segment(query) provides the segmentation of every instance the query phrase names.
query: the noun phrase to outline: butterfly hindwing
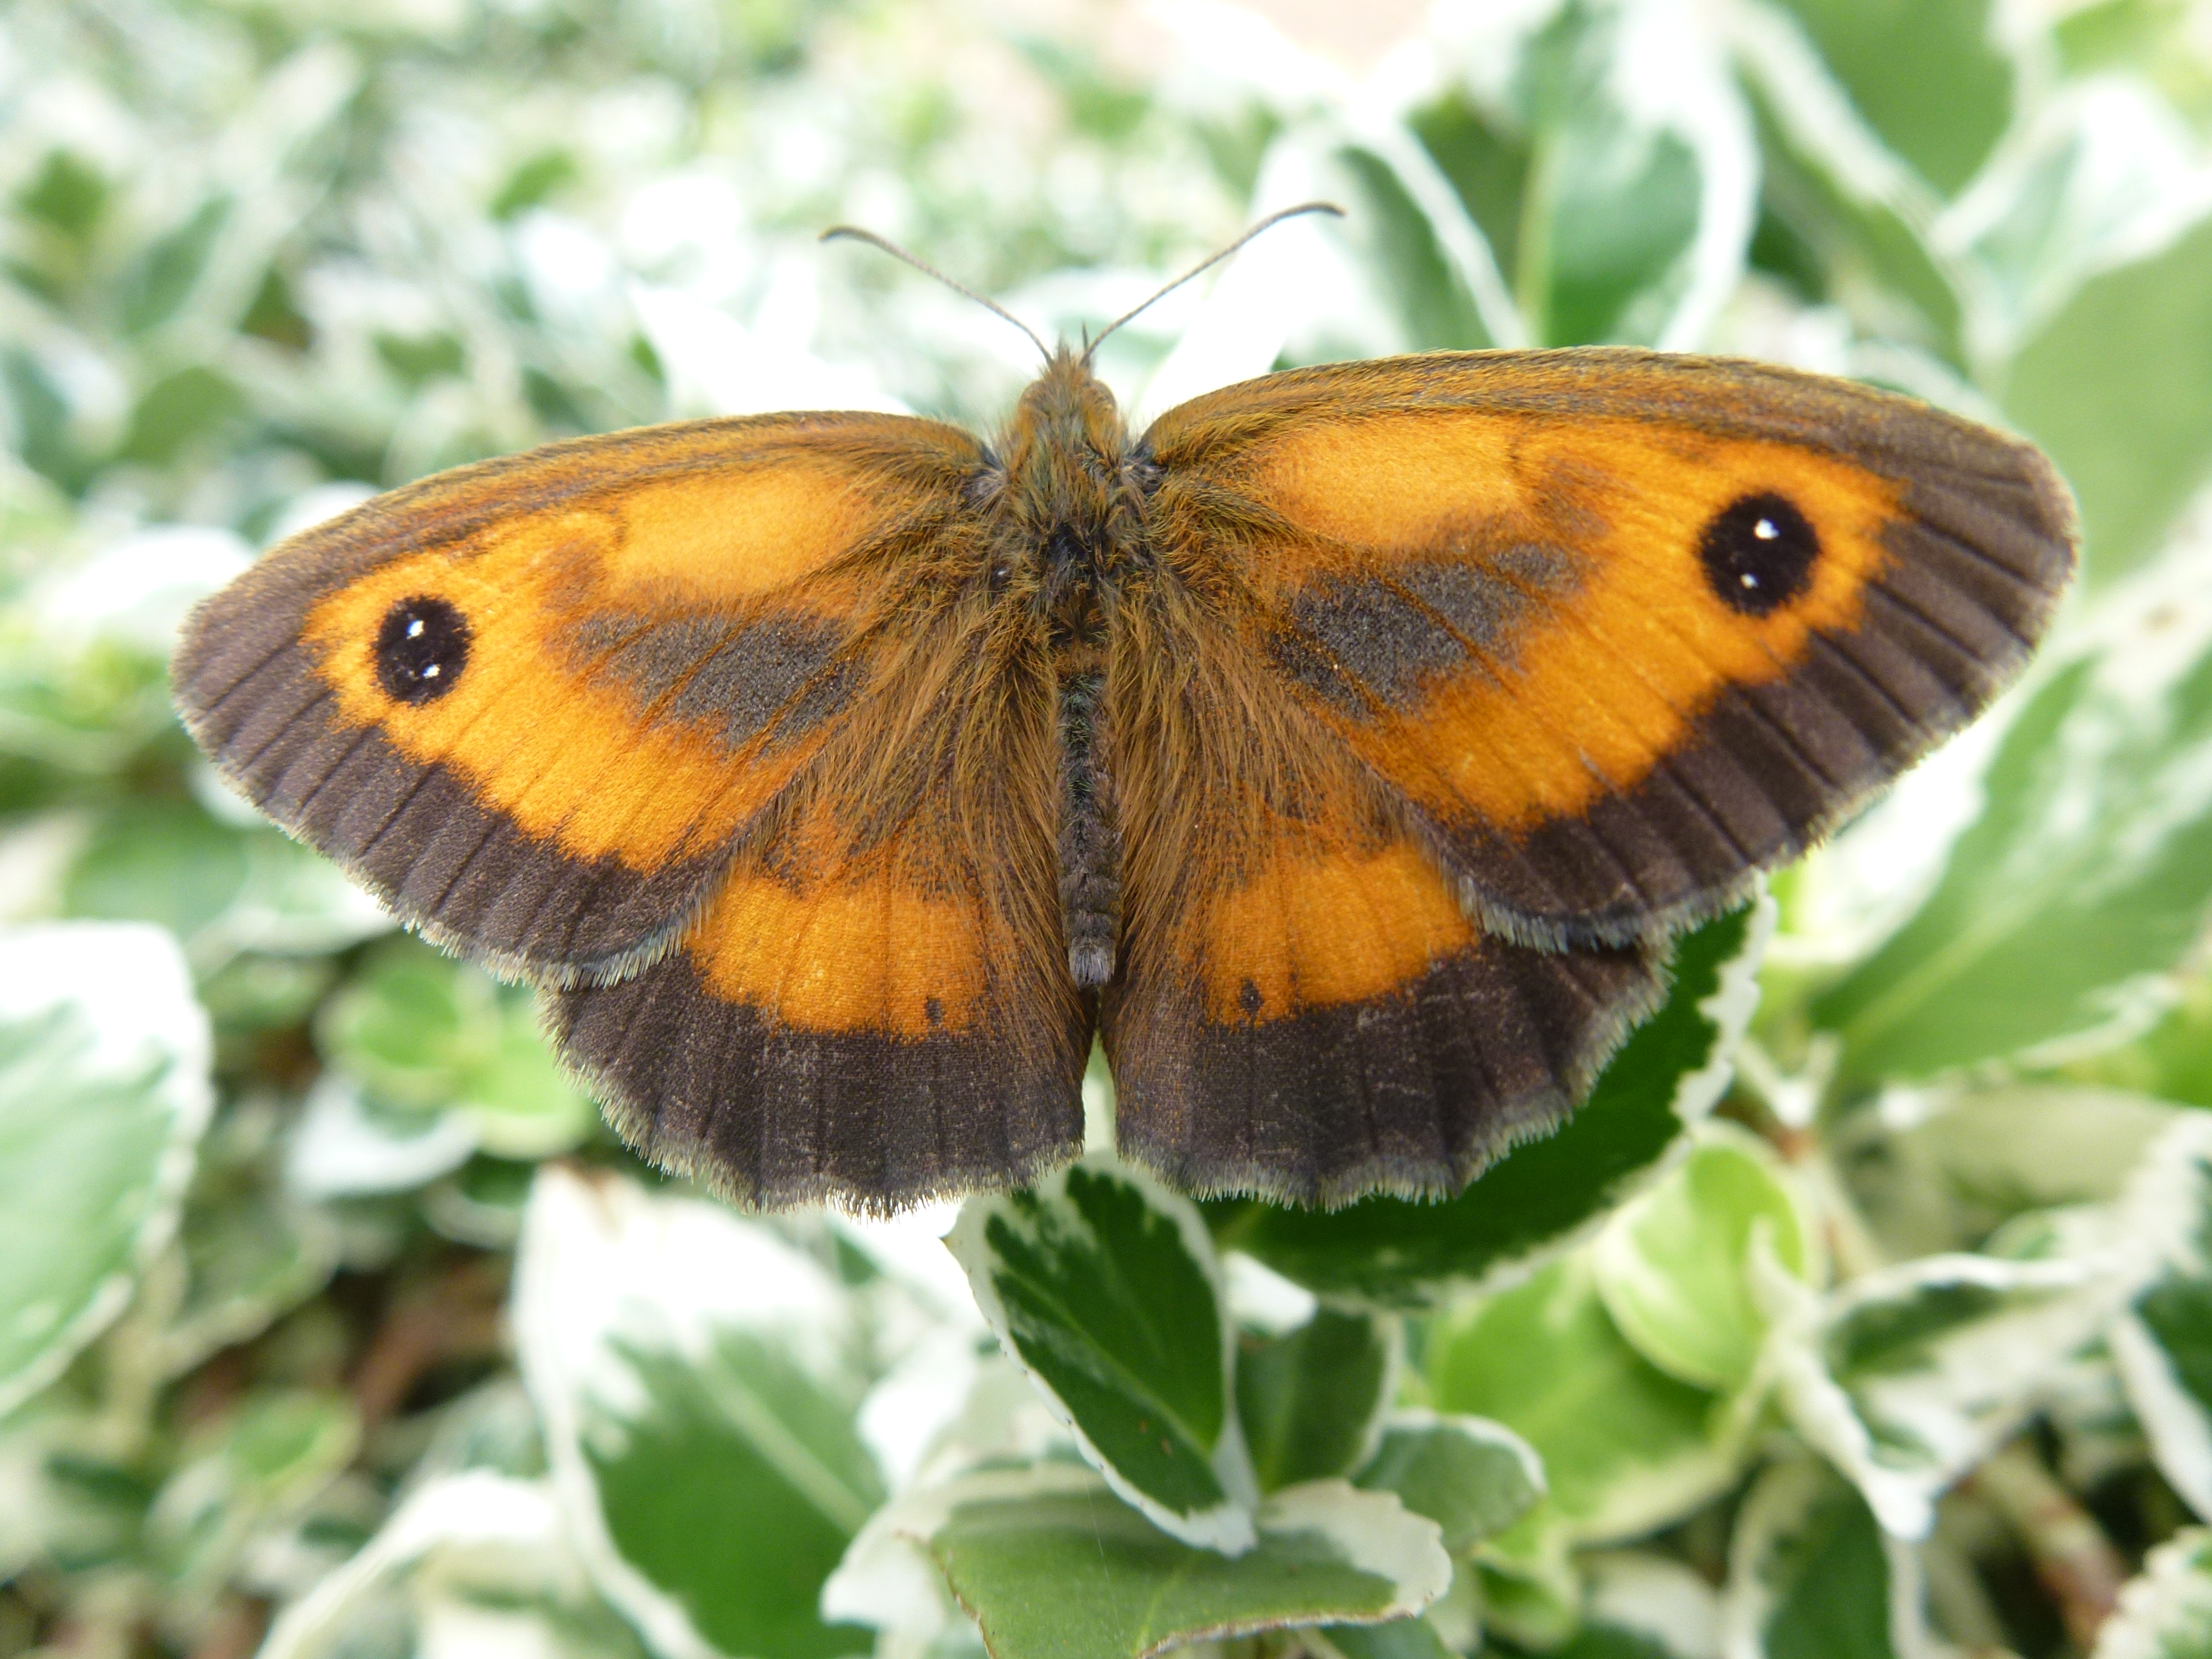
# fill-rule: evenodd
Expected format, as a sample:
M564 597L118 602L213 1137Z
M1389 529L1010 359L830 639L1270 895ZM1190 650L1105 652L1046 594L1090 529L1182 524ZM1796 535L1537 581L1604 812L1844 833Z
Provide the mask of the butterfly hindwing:
M1115 1079L1121 1149L1194 1192L1258 1191L1287 1201L1338 1203L1376 1189L1423 1196L1455 1192L1504 1150L1563 1119L1625 1033L1663 994L1662 952L1642 945L1549 953L1486 934L1468 915L1402 812L1318 722L1273 684L1264 632L1168 584L1125 594L1106 718L1124 850L1123 973L1103 1003L1103 1035Z
M2073 566L2071 503L2033 448L1905 398L1757 365L1620 350L1443 356L1295 371L1206 396L1163 416L1146 440L1162 477L1152 505L1169 562L1245 612L1280 688L1402 799L1480 916L1498 933L1552 946L1658 939L1736 898L1754 871L1794 855L1984 706L2024 662Z
M702 422L584 440L447 473L383 496L289 541L194 613L173 669L178 701L193 732L234 786L432 937L507 971L562 981L617 975L658 949L713 890L738 830L800 773L848 704L869 617L892 597L903 551L945 533L980 447L955 428L876 416L799 416Z
M666 957L618 984L574 987L553 996L551 1022L564 1054L592 1083L627 1139L652 1158L742 1201L774 1206L831 1197L876 1209L1033 1178L1080 1150L1079 1084L1091 1020L1060 963L1054 865L1054 688L1046 656L1000 627L971 594L886 640L850 720L828 739L801 786L751 835L699 923Z

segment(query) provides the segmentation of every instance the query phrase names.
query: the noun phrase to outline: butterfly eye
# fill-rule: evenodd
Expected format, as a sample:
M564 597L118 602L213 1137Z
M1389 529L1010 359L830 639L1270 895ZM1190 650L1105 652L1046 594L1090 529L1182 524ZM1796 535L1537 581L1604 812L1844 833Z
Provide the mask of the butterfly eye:
M452 691L469 659L472 633L464 615L447 600L431 596L416 596L397 601L386 613L376 640L375 659L378 678L385 692L398 702L422 705Z
M1803 514L1785 497L1769 492L1741 496L1715 516L1704 531L1699 554L1708 580L1717 597L1734 611L1761 618L1804 593L1810 583L1810 571L1820 552L1819 537Z

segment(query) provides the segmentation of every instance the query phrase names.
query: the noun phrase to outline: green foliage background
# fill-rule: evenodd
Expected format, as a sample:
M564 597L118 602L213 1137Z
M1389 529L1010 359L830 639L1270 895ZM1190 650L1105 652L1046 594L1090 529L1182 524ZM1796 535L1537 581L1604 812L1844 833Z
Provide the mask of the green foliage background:
M1249 12L823 0L13 0L0 21L0 1655L938 1656L1525 1652L1691 1659L2212 1650L2212 11L2178 0L1473 0L1437 5L1382 62L1354 70ZM664 1183L623 1154L543 1048L528 996L428 951L213 781L169 714L162 665L181 611L283 535L424 471L565 434L708 412L857 404L994 420L1030 368L1012 330L886 260L811 240L841 219L888 233L1047 329L1096 327L1264 210L1317 195L1349 216L1288 225L1114 339L1103 367L1139 414L1270 367L1412 349L1613 340L1760 356L1900 388L2035 437L2075 485L2087 538L2083 579L2025 686L1765 899L1686 943L1678 990L1560 1137L1518 1151L1452 1206L1371 1203L1332 1216L1179 1200L1098 1153L1035 1193L882 1225L821 1215L747 1219ZM1087 1096L1104 1146L1112 1085L1097 1073Z

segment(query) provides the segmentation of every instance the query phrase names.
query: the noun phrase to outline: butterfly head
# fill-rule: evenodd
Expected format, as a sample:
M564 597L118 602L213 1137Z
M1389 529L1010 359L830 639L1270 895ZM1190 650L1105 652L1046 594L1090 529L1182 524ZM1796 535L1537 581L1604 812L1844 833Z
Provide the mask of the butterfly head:
M1042 605L1064 629L1081 630L1112 585L1121 554L1137 539L1142 508L1127 431L1113 394L1091 370L1087 358L1063 342L1023 395L999 447L1006 473L1001 499L1010 542L1033 570Z

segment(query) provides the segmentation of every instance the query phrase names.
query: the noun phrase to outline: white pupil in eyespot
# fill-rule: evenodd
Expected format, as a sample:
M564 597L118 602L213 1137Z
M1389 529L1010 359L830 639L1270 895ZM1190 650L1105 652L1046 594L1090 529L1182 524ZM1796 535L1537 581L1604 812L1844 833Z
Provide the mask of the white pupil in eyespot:
M422 677L425 678L436 678L441 671L441 665L433 663L425 666L422 671Z
M1740 577L1741 585L1748 589L1755 589L1759 585L1757 577L1751 573L1744 573Z
M406 636L411 639L421 635L425 630L425 622L418 617L410 620L406 629ZM1762 522L1762 532L1765 526Z
M1754 537L1762 540L1774 540L1778 535L1778 530L1771 519L1761 517L1753 526Z

